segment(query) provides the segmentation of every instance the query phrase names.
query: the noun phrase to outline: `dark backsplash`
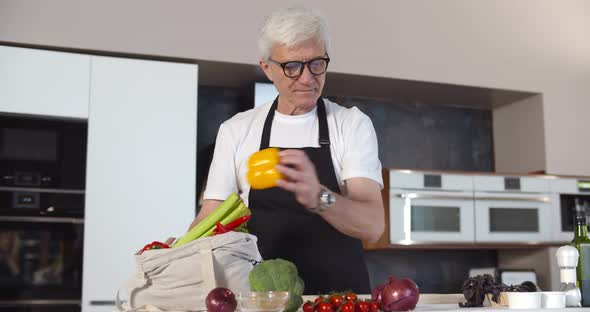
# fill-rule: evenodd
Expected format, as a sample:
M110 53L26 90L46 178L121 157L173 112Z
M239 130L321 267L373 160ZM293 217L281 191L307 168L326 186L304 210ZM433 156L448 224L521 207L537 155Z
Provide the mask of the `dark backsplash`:
M384 283L390 274L398 278L411 278L418 284L421 293L461 293L461 286L469 271L473 267L496 267L497 253L493 250L424 250L420 251L414 250L386 250L365 252L365 258L373 287Z
M356 106L371 118L377 134L379 143L379 156L384 168L406 168L432 170L489 171L494 171L492 131L492 111L470 109L447 106L435 106L410 102L401 103L384 100L346 97L328 96L328 98L346 107ZM411 278L415 280L423 293L461 293L461 284L468 274L468 270L473 267L496 267L497 255L496 251L460 250L389 250L366 252L366 260L370 275L372 286L383 283L388 275ZM212 155L216 135L220 124L237 113L253 107L253 89L240 89L200 86L198 102L197 177L197 195L201 194Z
M346 107L357 107L371 118L377 134L379 143L379 157L384 168L400 168L434 170L485 171L494 171L492 128L492 111L469 109L445 106L435 106L416 103L402 103L382 100L364 99L348 97L328 97L332 100Z

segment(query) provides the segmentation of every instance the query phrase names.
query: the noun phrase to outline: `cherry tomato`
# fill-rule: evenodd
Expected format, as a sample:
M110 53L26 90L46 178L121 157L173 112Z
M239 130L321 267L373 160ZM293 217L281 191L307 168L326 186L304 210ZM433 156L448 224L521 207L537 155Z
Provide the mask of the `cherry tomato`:
M330 304L326 302L321 302L315 307L314 311L317 312L333 312L333 308L332 308L331 304Z
M369 304L365 301L358 301L356 304L355 312L369 312Z
M302 306L303 312L313 312L313 306L312 308L313 303L311 301L307 301L303 306L303 308Z
M357 301L357 295L355 293L351 292L346 292L344 296L344 299L348 301L350 301L354 303Z
M354 303L350 301L347 301L343 303L341 307L341 312L355 312L355 307Z
M371 301L370 303L369 301L369 312L378 312L379 310L379 303L375 301Z
M317 297L314 301L314 303L318 303L324 301L324 297L322 296Z
M334 309L338 309L342 304L343 300L342 296L341 296L337 294L334 294L329 297L329 301L334 308Z

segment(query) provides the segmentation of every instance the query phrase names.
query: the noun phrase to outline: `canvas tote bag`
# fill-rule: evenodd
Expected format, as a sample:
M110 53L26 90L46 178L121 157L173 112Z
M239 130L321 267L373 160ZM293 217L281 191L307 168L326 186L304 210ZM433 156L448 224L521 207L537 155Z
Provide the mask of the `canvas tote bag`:
M250 290L248 279L249 274L254 265L262 260L257 247L257 237L246 233L232 231L222 234L198 239L187 244L176 248L151 250L135 256L136 264L136 273L121 287L127 291L127 300L123 305L120 299L121 290L116 293L116 303L117 311L206 311L205 300L207 295L214 287L225 287L236 293Z

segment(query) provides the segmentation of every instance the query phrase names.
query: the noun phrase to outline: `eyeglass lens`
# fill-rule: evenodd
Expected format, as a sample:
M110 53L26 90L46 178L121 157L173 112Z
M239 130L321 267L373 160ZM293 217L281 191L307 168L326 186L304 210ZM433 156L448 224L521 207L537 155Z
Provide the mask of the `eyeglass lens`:
M300 76L303 72L304 62L293 61L285 63L284 67L284 71L287 76L292 77ZM319 75L324 73L326 71L328 62L324 59L315 59L308 63L308 67L311 73L315 75Z

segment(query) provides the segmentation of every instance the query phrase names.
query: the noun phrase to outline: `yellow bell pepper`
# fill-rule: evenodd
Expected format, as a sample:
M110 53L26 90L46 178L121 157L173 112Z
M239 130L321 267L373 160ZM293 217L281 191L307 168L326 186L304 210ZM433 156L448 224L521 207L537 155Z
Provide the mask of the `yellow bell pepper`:
M251 155L248 162L248 168L247 179L250 184L252 189L267 189L276 186L276 181L282 178L281 173L274 168L280 162L279 152L279 148L266 148L268 149L261 150Z

